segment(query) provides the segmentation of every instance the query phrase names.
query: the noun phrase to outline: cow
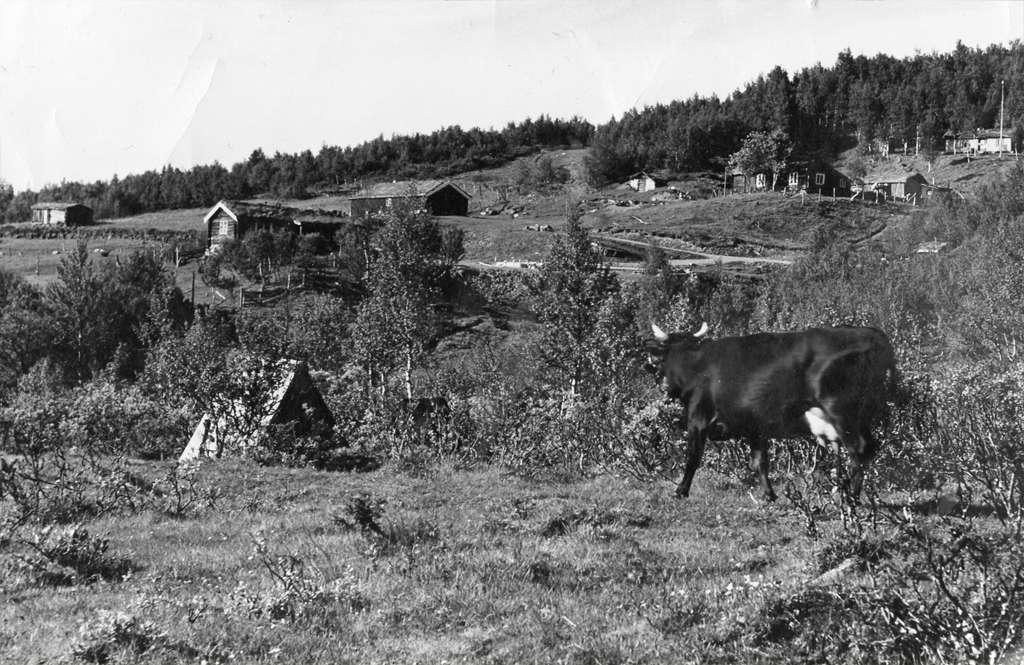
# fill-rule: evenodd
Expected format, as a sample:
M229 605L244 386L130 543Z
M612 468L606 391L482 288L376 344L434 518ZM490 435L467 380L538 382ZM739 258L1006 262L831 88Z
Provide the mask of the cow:
M406 416L411 424L418 429L430 426L436 426L437 421L451 417L452 411L450 404L445 397L426 397L422 398L403 398L400 403L400 412Z
M695 332L666 333L652 322L653 340L648 341L649 369L660 377L669 398L682 403L689 448L684 471L675 490L678 497L687 497L707 440L746 439L751 449L750 468L757 473L766 500L776 499L769 476L768 440L775 438L814 437L820 444L831 444L837 452L840 444L848 451L851 461L849 479L844 484L854 502L859 495L865 469L879 449L871 430L886 413L887 395L895 387L896 375L893 347L885 332L869 327L812 328L802 332L766 333L709 340L706 322Z

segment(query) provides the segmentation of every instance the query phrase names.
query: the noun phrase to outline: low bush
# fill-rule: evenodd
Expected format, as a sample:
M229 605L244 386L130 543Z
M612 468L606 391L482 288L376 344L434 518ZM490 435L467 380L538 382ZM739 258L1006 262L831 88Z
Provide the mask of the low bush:
M71 646L71 654L74 658L89 663L107 663L122 655L137 658L166 642L166 635L156 627L154 623L140 619L134 615L121 612L102 612L97 616L80 626L78 636Z
M318 567L304 558L295 554L273 553L265 538L257 536L254 540L254 556L274 584L271 590L258 589L242 583L234 591L235 606L250 617L275 621L327 623L343 620L342 616L366 610L371 603L359 589L359 583L352 568L345 568L341 576L331 579Z
M368 494L356 494L346 503L344 515L334 515L334 522L346 529L357 531L364 539L367 547L366 554L372 558L391 555L398 551L409 550L423 544L438 541L438 529L433 523L422 520L408 521L400 517L384 519L386 501Z

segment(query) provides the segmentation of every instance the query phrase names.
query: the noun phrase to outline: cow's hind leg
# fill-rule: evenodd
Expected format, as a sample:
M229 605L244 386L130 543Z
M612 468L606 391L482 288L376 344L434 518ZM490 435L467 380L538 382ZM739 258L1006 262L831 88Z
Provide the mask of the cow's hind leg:
M689 446L686 464L683 475L678 483L675 493L677 497L688 497L693 477L701 462L705 446L706 438L705 432L701 429L690 429L689 436Z
M769 475L770 467L769 444L767 439L758 437L751 439L750 443L751 449L751 454L750 465L751 469L757 473L764 496L767 501L772 501L776 500L777 496L771 484Z

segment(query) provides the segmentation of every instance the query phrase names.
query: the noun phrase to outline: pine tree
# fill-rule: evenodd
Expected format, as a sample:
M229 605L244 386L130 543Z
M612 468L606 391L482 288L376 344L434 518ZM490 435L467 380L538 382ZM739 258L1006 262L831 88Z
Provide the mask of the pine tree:
M86 242L80 241L73 252L62 259L57 269L57 280L47 288L47 298L53 311L55 351L61 358L66 373L72 380L85 380L105 365L116 347L116 332L112 323L120 318L116 314L109 282L96 273L90 261Z
M568 386L570 394L574 397L583 391L585 382L595 375L592 346L595 342L595 333L601 309L608 297L618 291L618 282L600 252L592 244L588 232L582 225L578 211L574 210L568 213L565 234L557 239L543 264L537 313L545 327L541 349L542 356Z

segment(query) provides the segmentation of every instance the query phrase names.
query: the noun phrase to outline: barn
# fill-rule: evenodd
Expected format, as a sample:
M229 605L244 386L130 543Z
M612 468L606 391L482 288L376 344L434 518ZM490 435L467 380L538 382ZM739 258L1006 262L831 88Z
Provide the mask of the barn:
M210 209L204 217L209 247L231 240L240 240L250 233L266 230L273 231L286 230L297 234L320 233L330 236L341 226L352 221L341 211L311 210L261 203L221 200Z
M31 207L31 219L32 223L60 226L75 226L88 225L93 222L93 212L90 207L78 202L39 202Z
M627 180L625 184L634 191L639 192L651 191L657 188L667 186L668 182L666 178L651 175L642 171L628 176Z
M865 189L881 193L887 198L906 201L920 199L925 186L929 184L923 174L907 171L898 167L888 167L868 173L864 178Z
M377 184L349 198L352 217L362 217L387 211L398 201L408 202L416 209L426 210L434 215L464 216L468 214L468 206L471 195L454 182L441 180L423 180L419 181L400 181Z

